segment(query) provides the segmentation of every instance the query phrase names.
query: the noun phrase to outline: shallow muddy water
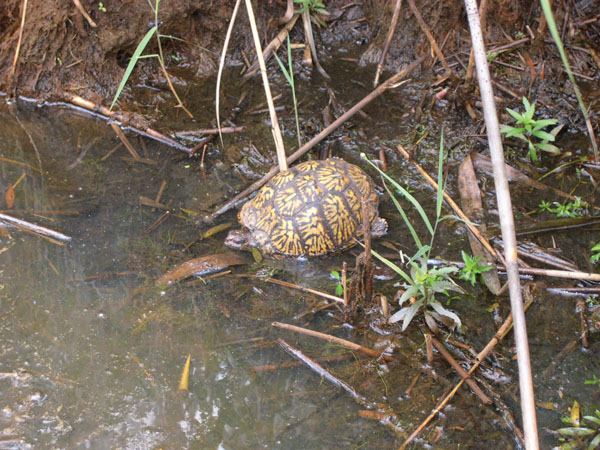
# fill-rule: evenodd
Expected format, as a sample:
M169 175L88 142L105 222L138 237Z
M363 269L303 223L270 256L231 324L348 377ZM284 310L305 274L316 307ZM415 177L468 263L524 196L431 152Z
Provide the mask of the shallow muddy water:
M208 149L205 169L181 152L129 135L132 141L154 164L133 163L123 146L103 159L120 142L106 123L74 109L3 103L0 107L0 193L23 174L11 214L72 236L72 241L62 246L12 229L0 235L0 448L299 448L397 448L435 406L438 400L456 381L456 374L439 358L428 368L422 336L414 326L405 333L379 334L360 325L356 330L343 324L335 307L315 314L309 311L323 303L316 296L256 280L229 275L186 282L167 289L156 288L152 282L169 269L193 257L225 252L223 231L200 241L198 237L214 224L202 224L199 217L217 207L269 167L271 157L250 148L264 143L253 126L264 126L265 114L245 120L249 135L226 137L230 150ZM561 427L560 418L576 399L590 411L599 406L598 387L583 382L600 373L597 336L584 352L577 343L546 377L541 375L580 332L573 299L550 295L541 282L534 290L535 304L528 313L533 365L539 408L540 436L545 449L558 442L549 431ZM484 406L465 388L415 446L433 448L514 448L516 443L507 430L500 410ZM337 154L358 162L358 150L368 149L371 156L393 139L417 140L421 131L411 115L418 100L418 86L411 86L401 94L389 94L367 109L369 127L357 124L332 144ZM376 421L359 416L364 407L305 367L268 368L293 361L275 342L280 337L315 357L341 355L346 359L325 364L336 375L375 403L387 403L399 417L401 429L397 435ZM265 274L303 286L334 293L336 282L328 275L345 261L353 268L356 249L342 255L305 261L266 259L257 265L247 252L248 265L233 269L236 274ZM494 317L507 317L509 304L478 289L452 301L450 307L461 315L468 343L479 351L495 333ZM401 363L383 364L337 346L271 327L273 321L287 322L336 335L378 349L394 341ZM490 382L519 420L517 374L510 337L497 350L485 368L495 380ZM463 228L456 223L440 226L437 251L449 259L457 259L461 249L468 249ZM390 172L404 179L426 206L433 206L432 193L396 155L389 154ZM390 201L384 201L381 214L389 219L392 231L385 239L411 254L416 250ZM140 204L140 196L154 199L163 180L168 184L161 200L177 212L156 225L163 212ZM445 136L452 147L451 162L459 161L468 148L463 132L449 130ZM558 239L572 255L580 254L595 234L582 232L576 240L561 234ZM192 356L189 392L176 391L188 353ZM393 281L377 281L374 289L393 297ZM423 119L424 124L447 124L442 110ZM435 160L437 135L420 155ZM214 223L235 223L235 211L229 212ZM323 107L306 96L304 106L314 112ZM282 119L287 129L294 130L292 113ZM211 87L201 87L199 97L207 97ZM447 190L456 192L453 172ZM352 104L352 88L344 101ZM205 98L204 109L213 114Z

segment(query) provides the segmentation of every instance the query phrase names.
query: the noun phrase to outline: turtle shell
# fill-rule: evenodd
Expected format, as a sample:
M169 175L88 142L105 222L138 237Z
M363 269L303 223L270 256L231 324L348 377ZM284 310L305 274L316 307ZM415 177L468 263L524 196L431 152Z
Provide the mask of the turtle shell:
M336 158L326 160L305 162L277 175L259 191L257 195L243 206L239 214L239 219L249 235L250 245L257 247L266 253L280 254L289 256L320 255L341 251L355 244L355 238L362 236L362 216L361 199L366 198L369 208L370 222L384 220L378 218L378 198L371 178L358 167Z

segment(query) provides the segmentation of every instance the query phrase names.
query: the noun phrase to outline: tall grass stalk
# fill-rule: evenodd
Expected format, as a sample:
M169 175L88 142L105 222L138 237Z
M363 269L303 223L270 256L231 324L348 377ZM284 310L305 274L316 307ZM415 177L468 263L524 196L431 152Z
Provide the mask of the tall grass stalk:
M422 311L429 326L433 328L435 320L442 321L449 318L456 326L461 327L460 318L454 313L446 309L436 298L437 293L447 295L447 291L464 292L452 279L449 275L459 270L455 267L431 268L428 263L438 224L442 220L441 213L443 198L443 178L444 140L442 131L440 142L438 161L438 177L436 197L436 211L433 225L417 199L388 175L371 162L367 160L383 177L385 187L408 228L418 249L415 255L409 258L410 274L372 249L374 256L393 270L404 280L403 284L406 289L399 299L400 310L390 317L389 322L393 323L402 320L402 330L406 329L418 312ZM422 219L430 236L429 245L424 245L419 237L417 232L400 203L397 199L395 193L400 194L413 205ZM409 306L402 307L406 302L410 302Z
M599 157L598 146L596 140L595 135L584 100L576 82L572 71L555 21L552 12L550 2L549 0L540 0L541 5L551 34L557 46L564 66L574 90L581 110L585 120L594 153L595 160L598 161Z
M223 70L228 47L231 36L241 1L242 0L236 0L225 38L219 64L217 76L215 97L216 119L221 145L224 146L221 130L220 119L220 89Z
M276 112L274 106L269 83L262 48L259 37L252 5L251 0L245 0L248 15L253 38L255 46L256 56L259 62L260 70L263 82L263 86L265 91L265 95L270 115L271 123L271 128L276 148L277 158L279 166L279 170L282 172L286 171L288 167L286 157L283 141Z
M277 61L283 74L291 88L293 100L298 143L299 148L302 146L299 123L298 111L296 94L295 87L293 67L292 60L292 54L290 40L288 34L287 39L288 70L275 52L273 54Z

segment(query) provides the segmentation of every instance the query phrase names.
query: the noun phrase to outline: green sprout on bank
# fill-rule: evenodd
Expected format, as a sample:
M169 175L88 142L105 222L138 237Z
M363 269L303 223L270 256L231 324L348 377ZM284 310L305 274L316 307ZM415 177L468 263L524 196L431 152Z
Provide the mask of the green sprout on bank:
M104 6L103 2L101 2L98 4L98 8L101 12L106 13L107 11L106 7Z
M330 272L330 276L336 280L337 280L337 282L335 290L335 295L339 297L343 297L343 290L342 279L341 275L337 270L336 272L335 270Z
M420 203L404 188L372 162L362 155L383 177L385 187L398 211L406 224L418 249L417 253L408 260L409 274L397 265L372 250L373 255L397 273L405 281L401 284L405 289L398 300L401 309L395 313L388 319L389 323L394 323L402 321L402 331L406 329L418 312L422 312L429 327L436 321L446 323L450 320L454 325L460 328L461 324L460 318L453 312L445 308L438 299L438 295L448 295L448 291L465 292L451 279L451 274L458 272L458 267L431 267L428 262L436 230L441 218L441 211L443 199L443 167L444 155L443 132L440 141L438 168L438 187L436 201L436 215L434 225L429 219ZM431 237L430 245L423 244L406 213L391 189L401 195L414 206L424 223Z
M525 110L522 114L506 107L507 112L516 120L516 126L511 126L505 125L501 128L501 132L508 138L514 137L527 143L528 147L528 151L527 156L535 163L539 162L538 151L539 150L554 154L560 154L560 149L550 142L555 142L556 135L562 129L562 125L557 126L549 132L544 131L543 128L557 123L557 119L543 119L537 120L533 118L535 111L535 102L532 104L523 96L523 103Z
M585 385L593 385L597 386L597 387L600 392L600 378L598 378L594 373L592 376L592 379L586 380L584 382Z
M542 200L538 207L543 211L549 212L554 214L558 217L569 217L571 218L584 216L586 213L587 203L583 201L578 197L576 197L576 200L563 203L556 202L552 202L552 203Z
M492 266L485 266L479 264L482 258L482 256L475 257L468 254L464 251L460 251L465 265L465 267L461 269L460 278L469 282L473 286L475 285L478 275L481 275L482 273L492 269Z

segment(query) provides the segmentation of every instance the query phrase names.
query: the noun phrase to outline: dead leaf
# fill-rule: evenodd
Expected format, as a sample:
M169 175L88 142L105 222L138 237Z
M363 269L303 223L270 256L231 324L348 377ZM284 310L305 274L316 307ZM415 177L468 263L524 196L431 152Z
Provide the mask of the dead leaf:
M465 213L473 222L477 223L482 234L486 232L486 226L484 218L484 213L481 196L472 162L471 155L468 155L459 166L459 171L458 182L462 208ZM467 233L470 244L472 253L475 257L481 256L482 263L494 266L494 259L478 240L471 233ZM494 268L481 274L483 280L490 291L495 295L500 292L501 286L498 275L497 270Z
M227 253L222 254L212 254L189 260L175 267L164 274L157 280L157 284L162 285L169 285L177 282L192 276L199 276L220 271L232 266L237 265L248 264L248 261L243 257L235 254Z
M188 391L189 389L189 374L191 359L191 354L188 354L188 356L183 370L178 389L178 391Z
M12 209L14 205L15 198L15 194L14 189L12 183L8 188L5 197L6 205L7 209Z

